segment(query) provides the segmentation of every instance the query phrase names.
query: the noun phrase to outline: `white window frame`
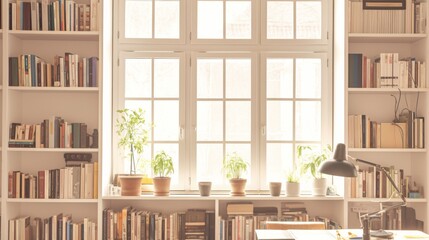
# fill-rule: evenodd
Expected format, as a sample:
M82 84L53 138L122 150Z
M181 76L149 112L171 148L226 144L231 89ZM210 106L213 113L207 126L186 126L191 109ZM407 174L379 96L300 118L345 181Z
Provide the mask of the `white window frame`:
M259 184L259 166L258 157L259 155L257 146L258 146L259 131L257 97L258 58L256 53L233 53L229 52L219 53L203 53L193 52L191 55L191 60L192 64L191 69L191 108L190 112L191 116L191 138L190 142L191 146L191 189L195 190L198 189L197 176L197 161L196 157L197 145L197 133L198 129L197 122L197 59L212 59L216 58L225 59L241 59L246 58L251 59L251 97L250 101L251 105L251 137L250 141L251 153L251 171L252 181L248 181L247 186L250 189L255 189ZM225 141L225 119L226 109L225 105L226 101L238 101L243 100L248 101L248 99L235 98L231 99L225 97L226 88L225 83L225 62L224 60L223 94L223 98L211 98L206 100L211 101L223 101L223 141L207 141L224 145L228 143L243 143L248 141ZM228 190L230 185L224 185L217 188L213 186L213 190ZM225 147L223 147L224 155L225 153Z
M251 14L251 19L252 31L250 39L226 39L226 6L225 2L230 0L203 0L206 1L223 1L223 34L224 38L220 39L197 39L198 33L198 25L197 27L198 21L198 14L197 10L198 4L198 0L191 0L191 10L190 8L191 16L191 29L190 38L192 44L255 44L258 42L259 30L257 22L259 18L258 14L257 7L259 7L259 0L233 0L236 1L240 1L251 2L252 7Z
M332 5L331 1L327 0L261 0L261 25L261 40L262 44L269 45L313 45L318 44L327 45L329 37L329 15L332 15L332 12L328 9L332 9ZM267 39L267 1L294 2L294 39ZM322 10L321 39L296 39L296 2L304 2L306 1L312 2L316 1L320 1L322 5Z
M260 77L261 81L260 90L260 120L262 129L262 133L260 139L260 173L260 179L266 182L261 184L261 189L268 189L266 171L266 147L268 142L283 143L290 143L294 145L293 157L293 161L297 161L296 152L296 145L301 144L317 144L323 146L332 142L332 133L331 129L332 125L332 82L330 77L329 79L329 70L327 53L261 53L261 73ZM322 84L321 95L320 99L321 103L321 137L320 141L295 141L295 130L291 141L267 141L266 136L266 128L267 124L266 122L267 110L266 105L267 101L266 86L267 88L266 69L266 65L267 59L271 59L275 58L286 58L293 59L294 63L293 75L294 87L293 98L287 98L283 99L293 101L294 116L293 121L295 126L295 105L296 101L307 100L320 100L313 98L295 98L296 83L295 85L296 77L296 59L307 58L316 58L321 59L321 78Z
M252 39L196 39L196 10L196 0L180 0L181 12L180 39L124 39L124 19L125 1L114 1L115 10L113 38L114 46L113 56L114 60L113 122L117 119L116 110L124 107L124 84L120 82L124 80L124 56L145 56L180 55L181 63L180 98L179 102L180 112L180 122L184 137L180 143L180 149L179 176L180 186L172 186L172 190L179 190L190 194L189 190L198 190L196 179L196 102L195 69L197 56L216 56L220 57L246 55L252 55L252 114L251 118L252 134L251 150L252 162L252 185L247 186L248 192L268 190L265 173L266 164L265 159L265 139L263 135L265 127L266 110L265 93L265 66L262 61L268 56L295 56L305 55L314 56L323 55L327 67L322 76L322 81L329 81L329 85L322 83L322 106L327 105L327 107L322 107L322 113L326 113L321 123L326 123L322 129L322 145L332 143L333 128L332 123L332 88L331 78L333 68L329 67L332 57L332 43L328 40L332 34L332 3L328 0L322 0L322 15L324 19L322 34L323 40L305 40L301 39L279 40L264 39L267 35L262 33L266 25L266 0L252 0ZM113 144L112 149L113 159L112 170L122 169L123 161L116 160L119 155L115 127L113 127ZM224 189L226 194L229 189L229 186Z
M142 100L151 101L152 107L152 114L151 112L152 119L147 119L147 123L153 123L154 117L153 113L154 109L154 101L159 100L179 100L179 132L181 136L178 137L179 153L179 168L174 172L179 172L179 183L185 183L189 173L185 159L186 159L186 144L184 135L185 131L185 118L186 116L185 111L186 107L185 98L185 94L186 86L185 88L186 76L185 71L186 57L184 53L178 52L133 52L121 51L119 54L118 76L116 78L116 82L113 86L117 86L114 92L114 98L117 99L117 103L113 105L113 120L118 118L117 110L124 108L126 99L125 94L125 85L119 81L125 79L125 59L179 59L180 63L179 72L180 70L179 85L180 86L178 99L174 98L153 98L154 88L154 79L153 70L154 66L152 64L152 80L151 89L152 97L130 98L134 100ZM154 141L153 134L153 130L148 133L152 135L151 140L146 147L151 147L151 158L157 153L154 152L153 143L174 143L177 141ZM113 169L123 169L123 161L113 161ZM185 189L185 186L179 184L173 185L172 183L171 190L181 190ZM120 156L121 152L117 147L113 147L113 152L114 156ZM113 137L113 145L118 147L118 137ZM113 126L113 132L116 133L116 126Z
M136 44L184 44L186 36L186 13L185 9L186 5L185 0L180 0L180 9L179 38L177 39L154 38L155 22L155 10L154 5L156 0L152 0L152 38L125 38L125 0L115 1L116 7L119 8L118 14L119 18L118 24L119 24L118 30L116 34L117 34L120 43L129 44L135 43Z

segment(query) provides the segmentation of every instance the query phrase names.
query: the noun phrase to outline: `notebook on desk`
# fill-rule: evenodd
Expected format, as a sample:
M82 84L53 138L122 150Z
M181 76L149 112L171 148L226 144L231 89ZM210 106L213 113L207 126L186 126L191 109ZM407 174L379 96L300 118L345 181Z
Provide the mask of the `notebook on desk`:
M282 230L270 230L262 229L260 230L256 230L257 239L260 240L295 240L295 238L291 232Z

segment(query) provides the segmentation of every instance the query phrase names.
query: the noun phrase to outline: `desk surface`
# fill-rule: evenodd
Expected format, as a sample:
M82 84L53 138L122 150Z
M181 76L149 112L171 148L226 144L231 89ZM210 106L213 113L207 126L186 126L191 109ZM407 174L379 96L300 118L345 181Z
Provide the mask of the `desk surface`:
M337 240L337 230L267 230L256 230L257 239L260 240L309 240L313 239L322 240ZM388 232L394 233L394 240L407 240L414 239L429 240L429 235L425 233L420 231L408 230L393 230ZM343 230L338 230L344 240L354 240L361 239L362 235L362 229L341 229ZM349 233L354 234L358 238L349 238Z

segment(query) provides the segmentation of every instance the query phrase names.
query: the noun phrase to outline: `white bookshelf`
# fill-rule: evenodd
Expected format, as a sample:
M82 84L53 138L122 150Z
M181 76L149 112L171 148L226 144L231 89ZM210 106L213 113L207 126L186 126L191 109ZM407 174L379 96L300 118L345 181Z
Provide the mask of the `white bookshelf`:
M343 72L345 81L344 86L345 98L344 112L345 118L345 132L344 141L347 141L347 115L365 114L377 122L391 122L394 117L394 99L391 95L398 96L399 92L398 88L347 88L348 78L348 53L362 53L373 60L381 53L399 53L399 58L415 57L428 63L429 55L427 51L428 41L427 33L348 33L348 20L347 12L349 1L345 1L346 12L343 16L346 23L343 29L345 31L344 66L345 71ZM428 215L428 207L427 194L429 179L427 175L429 168L427 146L428 129L426 120L425 133L425 148L421 149L378 148L348 148L348 154L353 157L359 158L377 163L383 166L395 166L395 169L404 169L404 176L411 175L414 181L423 187L424 194L423 198L407 198L407 205L416 209L417 219L424 221L424 230L427 231ZM345 228L360 228L357 213L352 212L351 208L357 205L380 202L400 202L400 198L350 198L350 180L346 180L346 192L344 200ZM428 119L429 115L427 110L429 103L428 88L417 89L400 88L402 96L400 110L406 106L417 111L418 115ZM426 83L428 83L428 75L426 71ZM414 106L418 100L418 107ZM359 165L365 168L369 166Z
M98 197L94 199L34 199L8 198L8 172L16 170L37 175L37 171L41 170L61 168L65 167L63 153L91 153L93 161L98 161L98 186L101 186L102 148L102 136L103 91L112 91L108 84L109 90L104 90L103 85L104 81L110 82L109 76L104 76L105 71L103 60L111 54L111 42L104 43L102 39L107 39L103 28L111 28L107 21L103 24L103 12L111 13L111 0L98 1L98 31L39 31L9 30L9 5L11 1L1 1L2 6L0 38L1 45L0 52L0 61L2 80L0 88L2 112L1 123L1 183L1 239L8 239L8 220L19 217L25 216L46 218L59 213L71 214L74 222L79 222L86 217L97 223L99 240L101 237L101 187L98 187ZM8 85L9 73L8 61L9 57L16 57L22 54L34 54L52 64L56 55L63 56L67 52L78 54L80 58L99 57L97 87L13 87ZM99 129L98 148L8 148L9 129L11 122L19 122L29 124L36 124L52 116L58 116L70 122L79 122L88 124L88 133L92 134L94 129ZM83 0L77 2L90 4L91 0Z

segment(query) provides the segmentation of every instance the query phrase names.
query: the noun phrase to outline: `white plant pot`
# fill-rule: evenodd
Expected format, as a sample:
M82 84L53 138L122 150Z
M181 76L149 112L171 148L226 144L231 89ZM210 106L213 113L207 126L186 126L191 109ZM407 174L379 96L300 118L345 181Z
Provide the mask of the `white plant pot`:
M322 178L320 179L313 179L313 190L312 195L315 196L326 196L327 188L327 180L326 178Z
M288 182L286 182L286 196L289 197L298 197L300 193L300 183Z

